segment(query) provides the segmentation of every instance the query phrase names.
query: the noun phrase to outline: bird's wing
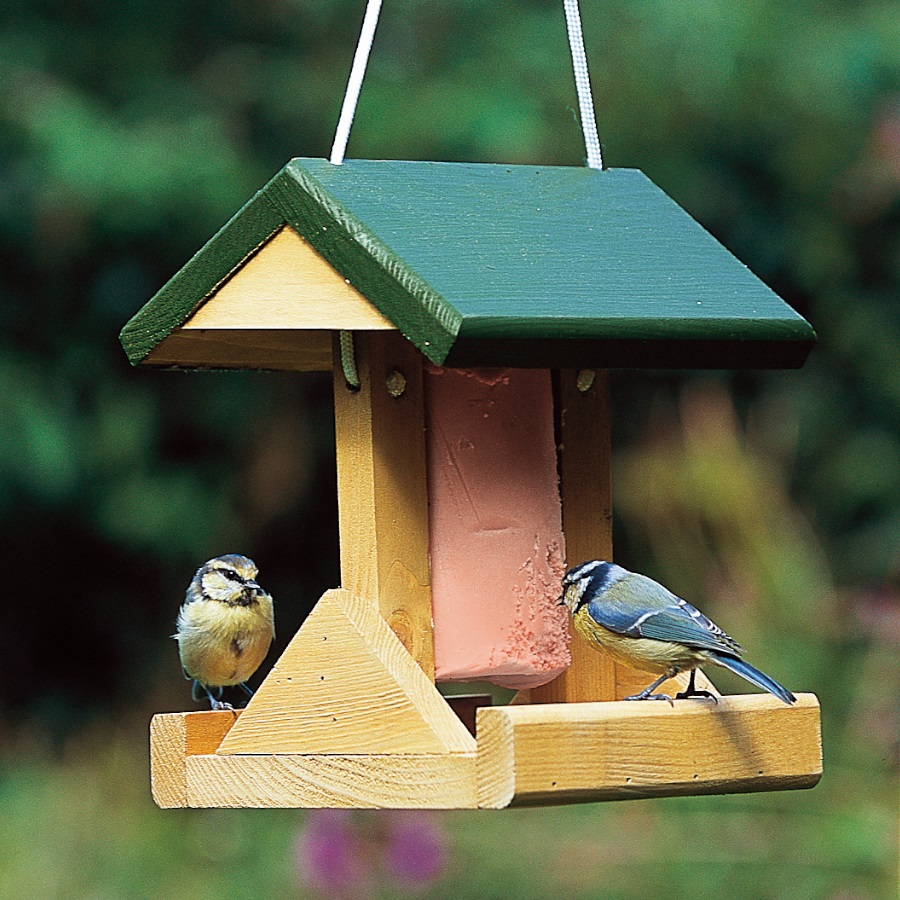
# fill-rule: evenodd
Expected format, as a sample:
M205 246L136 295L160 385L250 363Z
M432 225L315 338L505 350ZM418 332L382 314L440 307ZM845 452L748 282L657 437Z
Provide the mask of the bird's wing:
M602 625L612 631L630 636L682 643L694 647L740 656L742 651L739 645L706 616L689 603L678 597L650 578L636 574L615 584L589 603L589 614Z

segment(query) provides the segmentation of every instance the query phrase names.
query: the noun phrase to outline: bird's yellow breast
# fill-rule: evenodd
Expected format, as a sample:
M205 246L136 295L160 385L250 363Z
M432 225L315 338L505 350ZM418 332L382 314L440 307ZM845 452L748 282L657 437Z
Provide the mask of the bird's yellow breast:
M229 686L244 682L256 671L267 653L274 635L274 616L271 598L265 596L248 606L232 606L209 600L196 601L183 607L179 620L179 632L177 636L182 666L189 676L208 686Z
M693 649L682 644L648 638L641 638L615 633L596 622L589 614L586 605L575 613L573 620L576 631L596 649L604 650L617 661L634 668L657 674L663 674L675 669L682 671L697 667L707 660L708 656L704 651Z

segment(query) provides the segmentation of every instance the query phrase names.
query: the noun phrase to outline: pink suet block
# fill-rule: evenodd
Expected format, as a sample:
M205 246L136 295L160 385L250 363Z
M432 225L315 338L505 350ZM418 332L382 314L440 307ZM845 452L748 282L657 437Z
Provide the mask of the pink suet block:
M565 669L570 662L566 610L557 605L564 568L564 549L554 433L550 371L518 369L456 370L429 367L425 378L429 509L436 678L437 682L485 680L517 691L545 684Z

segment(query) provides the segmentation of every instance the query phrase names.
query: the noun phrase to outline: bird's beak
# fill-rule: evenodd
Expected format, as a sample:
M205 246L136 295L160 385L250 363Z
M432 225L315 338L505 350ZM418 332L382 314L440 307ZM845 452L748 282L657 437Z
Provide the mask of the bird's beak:
M565 605L565 592L563 592L563 594L558 598L557 603L556 605L560 606Z
M245 581L245 587L255 595L260 595L264 593L264 591L258 583L254 581Z

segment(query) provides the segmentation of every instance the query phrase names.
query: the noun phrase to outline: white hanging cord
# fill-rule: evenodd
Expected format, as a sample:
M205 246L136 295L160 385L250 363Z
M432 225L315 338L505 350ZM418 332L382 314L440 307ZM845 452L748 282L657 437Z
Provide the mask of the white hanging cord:
M588 167L602 169L603 165L586 57L578 0L563 0L575 81L578 97L581 123L586 147ZM367 6L346 89L329 161L336 166L342 164L378 21L382 0L367 0Z
M579 105L581 123L586 147L588 168L603 169L601 149L597 128L584 44L578 0L563 0L569 41Z
M342 164L369 56L380 11L382 0L368 0L365 14L356 50L331 151L330 162L335 165Z

